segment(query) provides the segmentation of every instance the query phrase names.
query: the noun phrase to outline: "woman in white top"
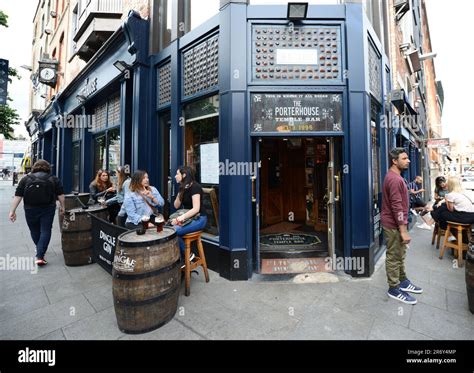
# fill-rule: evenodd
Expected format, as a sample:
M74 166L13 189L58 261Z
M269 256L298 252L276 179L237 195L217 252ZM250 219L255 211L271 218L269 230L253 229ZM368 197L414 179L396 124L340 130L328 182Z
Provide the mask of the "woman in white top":
M448 180L448 193L445 197L446 205L446 210L441 212L439 219L439 224L442 229L446 229L447 225L447 221L450 221L467 224L474 224L474 196L463 189L458 177L450 177Z

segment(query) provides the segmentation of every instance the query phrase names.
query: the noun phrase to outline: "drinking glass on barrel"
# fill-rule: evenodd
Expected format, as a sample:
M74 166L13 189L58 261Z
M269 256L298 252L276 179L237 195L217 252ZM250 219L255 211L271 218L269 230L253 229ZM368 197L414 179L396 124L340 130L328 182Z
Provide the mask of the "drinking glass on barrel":
M156 231L159 233L163 231L163 227L165 222L164 219L163 215L159 214L161 215L156 216L155 219Z

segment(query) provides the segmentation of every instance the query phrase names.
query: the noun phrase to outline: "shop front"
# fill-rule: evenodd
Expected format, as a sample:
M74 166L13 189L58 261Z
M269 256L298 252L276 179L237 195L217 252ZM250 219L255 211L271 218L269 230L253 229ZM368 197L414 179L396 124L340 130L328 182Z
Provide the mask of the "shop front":
M54 108L44 122L53 129L54 144L59 144L56 155L59 160L58 176L63 180L66 192L88 192L90 184L99 170L108 170L113 178L119 165L130 164L132 169L145 168L146 164L143 158L148 152L147 138L148 116L143 108L147 95L147 84L142 83L148 80L147 57L147 37L148 23L139 17L137 13L131 12L121 28L115 32L77 76L55 100Z
M384 98L389 88L390 72L386 56L360 4L309 6L307 18L302 21L288 21L286 6L252 6L243 1L222 2L220 13L172 43L151 59L154 87L152 101L155 108L151 139L158 150L151 155L150 167L168 202L169 210L178 191L173 178L179 165L189 165L195 169L197 179L205 189L204 203L210 219L203 236L208 266L230 280L247 280L254 274L282 274L342 270L354 276L369 276L383 251L380 221L381 182L387 169L388 134L383 125L383 114L393 110Z

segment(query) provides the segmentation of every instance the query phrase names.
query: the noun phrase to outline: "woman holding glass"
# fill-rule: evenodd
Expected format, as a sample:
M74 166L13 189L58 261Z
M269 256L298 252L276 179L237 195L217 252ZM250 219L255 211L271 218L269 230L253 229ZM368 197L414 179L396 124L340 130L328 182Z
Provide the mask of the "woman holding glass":
M157 214L156 208L164 206L164 200L155 187L149 185L149 179L148 174L144 171L138 170L133 175L130 184L130 192L125 195L123 206L127 215L125 226L129 229L135 229L140 228L143 219L153 221L153 217Z

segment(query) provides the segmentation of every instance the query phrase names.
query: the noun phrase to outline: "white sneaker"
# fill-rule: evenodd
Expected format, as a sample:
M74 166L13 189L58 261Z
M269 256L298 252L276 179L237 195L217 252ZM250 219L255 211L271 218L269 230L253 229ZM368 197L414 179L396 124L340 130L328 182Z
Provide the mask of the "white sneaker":
M457 240L456 239L454 236L450 236L448 239L448 242L452 242Z

